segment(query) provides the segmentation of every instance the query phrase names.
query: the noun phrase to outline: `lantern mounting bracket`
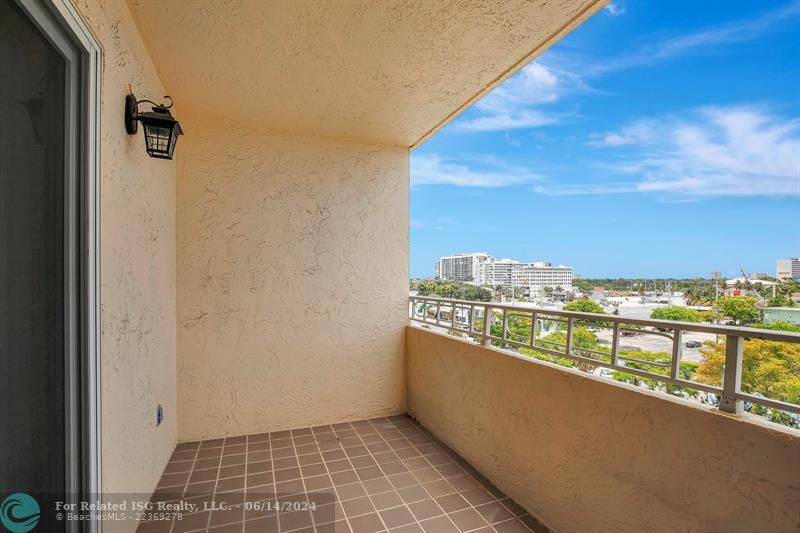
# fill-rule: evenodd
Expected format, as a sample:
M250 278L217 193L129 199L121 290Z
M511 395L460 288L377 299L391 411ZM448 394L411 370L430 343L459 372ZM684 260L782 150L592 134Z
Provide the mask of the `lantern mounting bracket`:
M137 100L134 94L132 92L125 97L125 125L127 133L132 135L138 133L138 127L139 113L138 108L139 104L144 103L152 104L154 108L169 109L173 107L174 102L170 95L165 95L164 98L170 100L168 105L159 104L148 99Z

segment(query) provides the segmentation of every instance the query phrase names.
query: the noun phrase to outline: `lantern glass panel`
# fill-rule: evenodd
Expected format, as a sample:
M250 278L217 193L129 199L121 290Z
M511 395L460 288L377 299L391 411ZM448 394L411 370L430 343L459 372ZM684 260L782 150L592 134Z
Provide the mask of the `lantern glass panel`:
M176 137L173 135L174 127L155 125L145 125L144 129L146 145L146 149L149 155L160 158L171 158L174 147L174 145L171 150L171 144L173 144Z
M140 114L139 119L143 126L147 153L153 158L172 159L177 141L177 137L182 134L182 130L178 122L174 119L166 108L155 106L152 112Z

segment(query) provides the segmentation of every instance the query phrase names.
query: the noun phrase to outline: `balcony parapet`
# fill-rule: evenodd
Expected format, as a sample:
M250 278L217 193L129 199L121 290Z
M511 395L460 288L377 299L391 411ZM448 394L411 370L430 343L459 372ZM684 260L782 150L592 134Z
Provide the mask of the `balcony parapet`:
M528 307L492 302L481 302L417 296L410 296L409 301L409 318L412 323L437 327L469 338L483 345L495 344L513 349L523 348L554 357L568 359L584 365L618 371L648 379L717 396L720 411L735 414L743 414L745 402L800 415L800 405L769 398L760 392L750 393L742 391L743 349L745 340L760 340L800 344L800 333L731 326L662 320L629 318L620 316ZM724 374L721 387L681 378L680 371L683 354L683 332L699 332L725 338ZM623 350L620 337L626 333L645 333L666 338L672 342L669 362L644 361ZM579 326L611 329L612 342L607 352L574 345L574 331ZM542 339L540 333L543 322L557 324L566 334L566 343L559 343ZM508 326L512 320L530 322L528 335L512 332ZM641 369L642 365L664 369L665 373L657 373ZM492 334L492 324L501 325L499 334ZM639 369L628 363L639 364Z

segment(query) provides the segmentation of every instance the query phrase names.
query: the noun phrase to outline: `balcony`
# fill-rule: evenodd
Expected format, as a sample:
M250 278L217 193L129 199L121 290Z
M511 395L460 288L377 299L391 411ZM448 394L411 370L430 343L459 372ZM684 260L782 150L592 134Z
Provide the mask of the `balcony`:
M498 304L410 296L406 349L408 414L177 444L153 497L155 501L229 502L231 509L192 512L173 525L160 521L140 523L139 531L310 531L397 532L549 531L545 523L566 531L603 531L612 524L621 531L668 529L714 531L791 530L798 511L796 472L800 465L800 434L743 412L743 402L800 414L800 406L741 391L742 347L746 340L799 343L799 334L745 328L623 318ZM722 386L712 386L680 377L683 332L700 331L725 337L727 358ZM620 333L645 329L671 340L673 359L665 363L638 360L620 345ZM587 366L625 372L678 389L688 388L721 398L715 408L690 395L679 398L587 374ZM573 330L584 327L611 329L613 342L609 351L592 351L570 345ZM580 371L515 353L520 347L584 365ZM543 340L540 331L550 321L567 333L565 345ZM530 337L515 335L507 326L515 320L527 320ZM753 494L770 505L753 505ZM718 491L708 495L708 487L733 487ZM491 324L503 326L497 335Z

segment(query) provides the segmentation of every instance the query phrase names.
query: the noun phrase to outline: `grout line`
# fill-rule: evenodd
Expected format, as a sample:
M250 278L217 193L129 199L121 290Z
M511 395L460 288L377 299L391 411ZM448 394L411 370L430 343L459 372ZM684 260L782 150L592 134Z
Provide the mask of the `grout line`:
M349 529L352 533L353 529L351 522L351 518L345 510L336 484L331 476L332 485L336 495L336 499L342 508L343 514ZM354 474L357 478L357 482L361 484L362 488L366 494L368 494L360 479L350 458L347 454L339 437L334 429L334 435L342 452L353 470ZM355 433L355 428L353 427L351 422L347 422L349 429ZM388 530L379 515L378 516L384 526L384 530ZM328 469L327 462L325 465L326 470ZM324 455L322 460L325 461ZM363 514L358 516L364 516ZM370 502L372 504L371 499Z
M244 440L245 450L244 455L245 455L243 487L242 492L243 496L241 518L241 528L240 532L244 533L245 527L245 516L247 504L247 493L248 485L247 480L250 450L249 435L245 435ZM220 472L222 468L220 463Z
M440 452L446 454L457 467L462 471L464 475L471 479L478 484L479 488L485 490L493 498L495 502L501 505L501 507L505 508L501 502L482 485L480 481L473 476L456 462L449 453L445 450L436 442L432 438L432 433L431 436L425 435L429 442L439 449ZM461 495L462 498L469 506L466 508L451 512L445 512L445 516L447 516L455 526L455 524L450 516L450 514L458 512L467 509L471 509L477 513L480 518L484 521L485 525L481 525L468 531L474 531L479 530L483 528L488 527L493 530L497 530L493 527L495 525L488 522L472 503L467 500L461 493L462 491L457 490L444 496L455 494ZM432 465L424 455L421 456L430 464L431 464L432 468L436 469L436 466ZM422 429L422 427L415 423L412 424L417 427L418 431ZM511 514L515 517L507 520L508 522L517 518L512 512ZM448 478L441 476L446 482ZM454 453L456 452L448 447L448 449ZM527 525L523 523L523 527L527 528ZM438 504L434 498L434 502ZM494 502L486 502L487 504ZM504 521L496 523L504 523ZM460 530L458 526L455 527ZM443 512L445 510L442 508ZM394 422L391 423L394 425ZM424 432L420 432L424 434Z
M188 475L182 491L181 492L181 501L185 498L187 489L188 491L189 481L194 472L194 468L198 458L201 444L198 441L197 446L195 451L195 455ZM174 517L170 525L168 532L171 532L175 527L175 522ZM178 444L176 444L177 449Z
M405 507L411 516L414 521L413 523L417 524L420 528L422 527L419 521L411 510L409 505L401 496L402 505L400 506L384 509L386 510L393 509L401 507ZM391 482L389 479L389 475L385 473L378 462L375 458L373 452L364 444L370 456L376 464L380 470L386 480L391 484ZM388 447L388 442L380 432L371 421L369 421L371 426L376 432L381 439L383 443L386 443ZM427 493L427 491L419 480L407 468L406 472L412 475L422 489ZM402 462L402 458L396 454L393 447L389 446L390 450L399 458L398 462L406 468L408 467ZM390 423L395 430L397 430L397 426L387 417L382 418ZM413 444L400 432L402 438L408 442L412 449L415 449ZM429 492L428 494L433 502L438 507L444 512L444 511L435 501ZM398 488L397 490L392 483L393 491L399 495ZM359 434L359 439L363 441ZM422 457L421 453L418 457ZM370 498L371 501L371 495Z
M217 487L222 466L225 448L225 440L223 437L222 444L220 450L219 462L217 466L215 482L212 495L212 501L216 506L217 494ZM209 514L206 525L206 530L208 530L211 523L211 519L213 515L216 511L212 510Z
M462 497L466 502L470 508L476 512L488 525L491 529L496 530L494 525L502 523L510 522L516 520L521 523L526 530L531 531L527 524L526 524L509 509L505 507L505 505L501 503L499 499L489 492L478 479L469 472L462 467L457 462L456 464L468 478L472 479L481 488L487 492L494 500L496 502L511 513L513 517L509 519L498 522L495 524L489 524L477 510L476 506L475 506L465 498L462 495ZM452 458L452 456L443 449L438 443L433 440L433 434L426 430L420 425L414 421L414 425L418 426L422 430L424 430L424 433L431 435L428 437L431 443L435 446L443 453L444 453ZM466 461L451 448L448 447L447 449L454 453L460 458L466 462ZM461 491L456 491L455 494L461 494ZM474 529L479 529L487 526L482 526ZM487 504L494 502L486 502ZM479 473L476 468L475 471ZM505 498L508 498L507 494Z
M451 517L450 519L449 513L444 510L438 503L433 496L425 487L413 473L411 475L415 478L424 491L429 495L431 500L442 510L443 516L447 518L456 530L460 531L460 529L453 521ZM421 457L429 464L431 468L436 469L434 465L422 454L412 442L401 432L402 438L408 442L411 445L412 449L416 450L420 457ZM399 427L392 421L387 417L386 419L395 429L399 431ZM421 432L418 432L425 436L429 443L436 445L430 437ZM424 529L422 526L421 521L416 519L412 512L417 524L420 528ZM446 478L439 473L442 479L446 480ZM408 470L409 474L414 471ZM451 485L454 490L456 488ZM408 512L411 512L410 507ZM381 435L382 439L384 437ZM435 518L434 516L430 518ZM402 464L402 458L401 461ZM455 492L458 493L458 491Z
M270 432L267 438L269 454L269 459L272 475L272 487L274 502L276 508L275 513L278 532L281 532L279 506L278 502L277 483L273 452L272 443L272 432Z
M295 442L295 436L290 429L290 436L292 444L292 448L294 452L294 457L296 461L301 483L303 487L303 492L307 504L309 503L308 492L305 482L300 463L299 458L300 457L297 452L297 446ZM311 518L312 523L312 527L316 532L316 522L309 506L307 509ZM274 465L273 467L273 479L274 477ZM311 433L313 436L313 431Z

